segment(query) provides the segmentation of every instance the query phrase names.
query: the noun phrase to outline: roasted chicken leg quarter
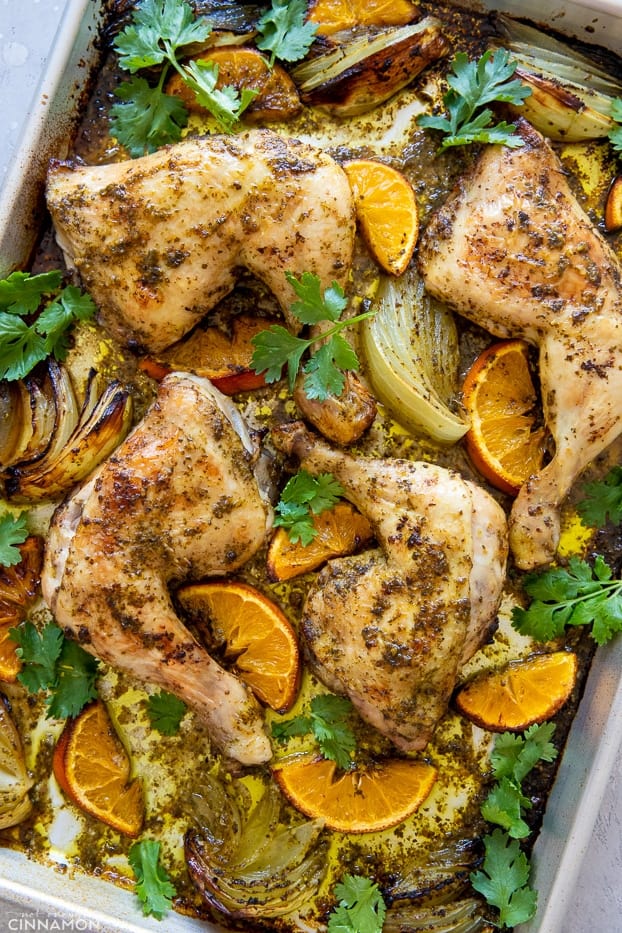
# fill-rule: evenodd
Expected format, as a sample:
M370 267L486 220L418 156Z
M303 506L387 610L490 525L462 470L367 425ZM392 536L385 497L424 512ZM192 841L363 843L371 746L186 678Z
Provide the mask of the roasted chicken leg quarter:
M186 629L175 612L168 587L184 580L232 573L259 550L271 526L272 510L253 472L253 445L236 407L203 378L173 373L162 381L157 399L139 424L104 465L56 510L47 543L42 576L43 595L58 623L100 659L150 685L158 685L179 696L203 718L214 741L227 755L247 765L269 760L271 751L259 705L238 678L221 668Z
M539 370L545 421L555 442L555 453L548 465L524 484L512 508L510 518L510 544L517 566L529 570L554 558L559 538L560 506L578 474L622 432L622 314L621 267L612 249L593 225L571 192L562 165L543 137L522 119L517 127L524 144L516 149L493 145L485 147L480 158L429 223L419 245L419 263L428 291L498 337L521 336L539 348Z
M104 324L121 342L153 352L162 351L192 329L235 285L241 266L248 269L272 290L292 330L301 326L289 310L296 297L284 274L316 273L325 289L335 280L345 286L352 260L355 233L353 199L343 168L321 150L296 140L283 138L268 130L252 130L243 134L188 139L141 158L104 165L87 166L71 162L52 161L47 180L47 201L57 237L70 267L74 267L98 306Z
M346 497L369 519L380 547L358 555L330 560L309 591L303 609L301 629L307 654L318 677L333 691L347 694L362 717L401 749L410 753L424 748L447 707L461 667L483 643L494 625L503 585L507 553L507 532L504 512L489 494L445 468L422 462L358 458L334 449L296 422L274 430L273 443L311 473L331 472L344 488Z

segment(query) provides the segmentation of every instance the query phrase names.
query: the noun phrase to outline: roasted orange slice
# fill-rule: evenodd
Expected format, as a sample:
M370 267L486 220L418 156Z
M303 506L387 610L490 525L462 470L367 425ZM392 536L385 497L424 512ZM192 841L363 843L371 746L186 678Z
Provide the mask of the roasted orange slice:
M192 372L209 379L222 392L229 395L266 385L264 374L257 374L251 367L251 360L255 348L251 341L255 335L269 327L272 321L240 314L232 320L230 328L226 329L212 325L204 328L198 327L188 337L174 345L157 359L144 358L139 365L147 374L159 381L172 370Z
M244 88L257 91L257 95L243 113L243 120L250 122L286 121L297 115L302 108L298 92L290 76L280 65L276 64L271 68L268 59L256 49L243 46L230 45L211 48L196 57L200 60L214 63L218 68L217 90L230 85L240 91ZM180 75L175 74L169 81L166 88L167 93L181 97L189 112L207 113Z
M311 818L322 818L327 828L344 833L362 833L377 832L395 826L413 814L427 798L436 779L436 768L426 763L396 759L388 759L368 770L358 769L340 773L335 762L327 759L303 757L273 768L273 775L283 793L294 807Z
M373 531L367 519L348 502L339 502L332 508L312 517L312 522L318 533L307 546L299 542L295 543L291 541L285 528L278 528L272 538L268 549L267 560L267 569L270 580L283 581L316 569L330 558L351 554L373 541Z
M71 800L82 810L124 834L134 838L141 832L144 816L144 805L142 787L138 779L130 780L131 763L128 755L114 727L105 704L99 699L85 707L76 718L68 720L56 746L53 757L53 772L60 786Z
M18 563L8 567L0 567L0 681L14 682L21 669L21 662L16 653L17 645L9 636L9 629L18 625L23 621L37 593L43 554L43 540L36 536L31 536L18 546L22 558Z
M410 261L416 244L419 228L418 210L412 186L402 173L388 165L369 159L347 161L343 167L348 177L353 194L358 225L372 255L384 271L396 275L403 274Z
M454 701L460 713L479 726L492 732L523 731L531 725L542 722L552 717L567 701L575 685L578 665L576 654L566 651L560 651L511 662L500 669L482 672L457 690Z
M187 585L176 592L178 601L206 642L225 646L225 658L233 661L238 674L261 702L278 712L287 712L296 698L300 680L300 661L298 641L293 627L281 609L270 599L252 586L226 580Z
M470 421L470 428L465 437L467 450L476 469L495 487L511 495L516 495L525 481L542 467L546 451L546 429L541 423L541 413L529 366L527 342L517 339L496 343L480 354L467 374L463 386L463 403Z
M373 26L398 26L405 25L418 16L419 12L417 7L407 0L311 0L308 9L308 20L318 24L318 35L328 35L351 28L356 25Z

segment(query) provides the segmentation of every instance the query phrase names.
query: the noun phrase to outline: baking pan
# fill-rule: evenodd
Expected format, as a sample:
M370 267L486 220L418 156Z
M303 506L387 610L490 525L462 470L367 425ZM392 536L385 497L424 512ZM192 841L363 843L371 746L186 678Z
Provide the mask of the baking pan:
M576 881L622 738L622 638L596 652L580 707L571 728L533 854L533 885L538 891L538 912L531 922L518 928L523 933L563 933L568 906L572 901ZM63 157L92 71L98 64L97 35L102 18L101 0L69 0L57 33L46 70L12 164L0 194L0 275L26 264L36 240L42 215L43 181L49 157ZM61 863L56 869L32 862L19 852L0 848L0 895L6 905L3 919L37 912L59 919L59 928L118 932L151 930L216 931L222 928L173 913L162 923L143 916L133 894L109 883L77 873L71 876ZM478 8L496 9L529 17L565 33L622 51L622 9L617 0L590 0L582 3L539 0L501 0L482 4ZM465 0L457 0L456 5L471 9L476 5Z

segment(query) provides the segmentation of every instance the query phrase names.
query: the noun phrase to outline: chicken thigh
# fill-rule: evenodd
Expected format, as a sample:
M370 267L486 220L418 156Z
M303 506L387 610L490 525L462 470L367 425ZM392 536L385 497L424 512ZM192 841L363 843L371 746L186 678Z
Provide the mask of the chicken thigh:
M559 541L560 505L580 472L622 432L622 324L621 267L611 248L589 220L572 193L559 160L540 134L522 119L517 126L525 145L516 149L488 145L471 172L464 177L441 209L432 218L419 244L419 263L428 291L498 337L521 336L539 347L539 370L545 421L556 444L552 461L523 485L512 508L510 518L510 546L518 567L528 570L551 561Z
M184 580L233 573L260 548L271 526L272 510L252 471L252 442L235 407L204 378L172 373L163 380L156 400L143 419L107 462L55 512L48 539L42 575L43 596L59 624L97 657L149 684L157 685L179 696L203 718L214 741L228 755L247 765L269 760L271 751L258 704L237 677L221 668L187 630L175 613L167 585Z
M75 267L99 309L104 324L121 342L156 353L177 341L234 288L240 267L245 267L273 291L292 330L300 326L289 310L296 297L284 274L316 273L326 289L334 280L345 286L351 265L355 230L353 200L346 174L334 160L320 150L293 139L285 139L268 130L252 130L241 135L213 136L186 140L141 158L104 165L86 166L75 163L52 161L47 180L47 201L57 237L70 267Z
M278 449L297 458L301 467L312 473L329 472L342 484L347 498L370 520L380 547L355 556L330 560L309 591L303 610L301 630L312 668L330 689L347 694L362 717L401 749L409 753L424 748L445 711L461 667L483 643L492 629L501 596L507 555L506 521L503 511L489 494L444 468L426 462L356 458L330 447L298 422L274 430L273 439Z

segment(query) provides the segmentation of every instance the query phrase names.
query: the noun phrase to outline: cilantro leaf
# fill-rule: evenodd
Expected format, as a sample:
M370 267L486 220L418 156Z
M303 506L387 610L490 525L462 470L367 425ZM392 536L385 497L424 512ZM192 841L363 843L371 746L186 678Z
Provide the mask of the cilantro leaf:
M46 702L48 717L59 718L75 717L89 701L95 699L98 695L95 683L99 665L97 659L87 652L76 642L70 639L64 639L56 667L57 677L50 696Z
M306 546L317 536L317 530L313 524L311 516L320 514L334 505L343 494L343 487L329 472L314 476L305 470L301 470L287 481L275 509L275 525L285 527L293 544L299 542Z
M328 923L328 933L381 933L386 913L386 905L377 884L373 882L368 878L346 874L335 887L335 895L339 900L339 904L331 913Z
M140 4L135 8L131 22L115 39L115 49L119 55L119 63L121 67L133 73L145 67L151 67L168 61L177 49L191 44L204 42L211 33L211 25L204 19L196 20L191 6L183 0L141 0Z
M615 152L622 153L622 126L616 126L610 130L608 137ZM622 123L622 98L616 98L612 100L610 113L613 120L617 123Z
M6 279L0 282L0 306L6 309L0 311L0 379L17 380L27 375L36 365L52 353L59 360L64 359L68 348L67 338L70 330L75 322L88 319L95 314L96 306L90 297L73 286L68 286L59 292L62 276L59 271L32 276L26 273L13 273ZM52 296L32 323L24 319L37 311L46 295Z
M56 293L60 288L62 281L62 273L57 270L35 275L17 270L0 282L0 308L13 314L26 315L34 312L39 308L44 296Z
M25 511L16 516L8 512L0 516L0 565L6 567L12 566L20 563L22 556L17 546L25 541L28 536L28 531Z
M520 816L523 808L531 809L531 801L523 795L519 786L507 777L504 776L491 790L481 807L481 813L485 820L498 825L505 829L512 838L520 839L528 836L530 831L529 827Z
M277 58L290 63L304 58L314 40L318 26L312 22L305 22L306 6L305 0L272 0L272 7L264 13L258 21L257 28L261 38L257 39L256 44L261 51L271 51L270 66L272 67Z
M323 401L331 395L341 395L344 383L344 370L358 370L359 362L353 349L340 333L345 327L358 323L374 313L366 312L348 320L340 320L340 315L348 304L341 286L336 281L322 292L319 277L314 274L305 272L298 278L286 271L286 277L299 299L291 304L292 312L302 323L316 325L326 320L334 325L321 334L321 344L302 369L306 374L304 388L308 397ZM294 336L281 325L274 325L254 336L251 341L255 348L250 364L256 373L265 373L266 383L274 382L281 378L283 367L287 368L289 389L293 390L303 354L319 341L317 335L307 339Z
M528 920L535 914L537 895L528 885L530 870L528 859L520 849L519 843L511 838L500 829L495 829L493 833L484 837L485 855L482 870L471 873L470 878L472 886L486 898L487 902L499 910L499 918L501 925L512 927Z
M352 766L352 754L357 746L355 736L347 720L354 710L351 701L346 698L330 694L314 696L310 704L310 712L308 716L298 716L291 719L273 723L272 730L273 737L280 742L285 742L291 737L313 734L324 757L335 761L342 770L349 770Z
M167 872L159 863L160 849L160 843L150 839L143 839L133 844L129 851L128 860L136 878L136 894L141 902L144 915L152 915L157 919L161 920L171 907L176 891Z
M186 126L188 118L187 110L180 97L163 94L159 86L152 88L144 78L135 76L118 86L114 92L121 102L113 105L110 111L110 131L128 151L133 158L152 152L164 145L179 141L181 137L182 129Z
M16 677L27 689L31 694L54 687L57 677L57 663L61 654L64 637L62 630L54 623L47 623L40 632L31 621L27 621L18 627L9 629L10 638L18 645L16 653L23 663L22 671Z
M615 524L622 522L622 466L614 466L605 477L601 480L583 484L584 498L578 502L576 507L579 514L588 524L597 527L602 527L609 521Z
M499 780L506 776L519 784L539 761L552 762L557 756L557 750L551 741L555 728L554 723L533 724L520 736L506 731L496 737L494 748L490 756L494 775Z
M532 91L518 79L512 79L518 63L510 61L508 50L499 49L494 52L488 49L478 61L470 61L464 52L457 53L451 64L452 71L446 79L450 89L444 94L443 101L447 110L447 116L429 115L420 116L417 121L419 126L440 131L446 134L441 144L441 150L451 147L467 145L476 142L502 144L514 149L523 145L522 137L514 134L516 126L502 121L494 125L494 112L484 105L494 102L510 102L519 106Z
M541 641L548 641L562 635L567 625L592 625L592 636L599 645L604 644L622 629L622 580L611 580L612 572L602 556L597 555L593 567L575 555L569 559L568 568L551 568L541 573L527 574L523 581L525 592L534 599L527 608L514 607L512 613L512 625L519 633L531 636Z
M248 88L243 88L240 94L234 86L226 86L220 89L216 87L218 76L218 67L216 63L203 60L189 62L182 70L185 83L192 89L199 104L207 109L217 121L223 130L230 131L239 120L242 114L257 95L258 91Z
M177 734L181 722L187 710L186 704L173 694L163 690L156 694L150 695L148 699L148 714L152 727L162 734L170 736Z

